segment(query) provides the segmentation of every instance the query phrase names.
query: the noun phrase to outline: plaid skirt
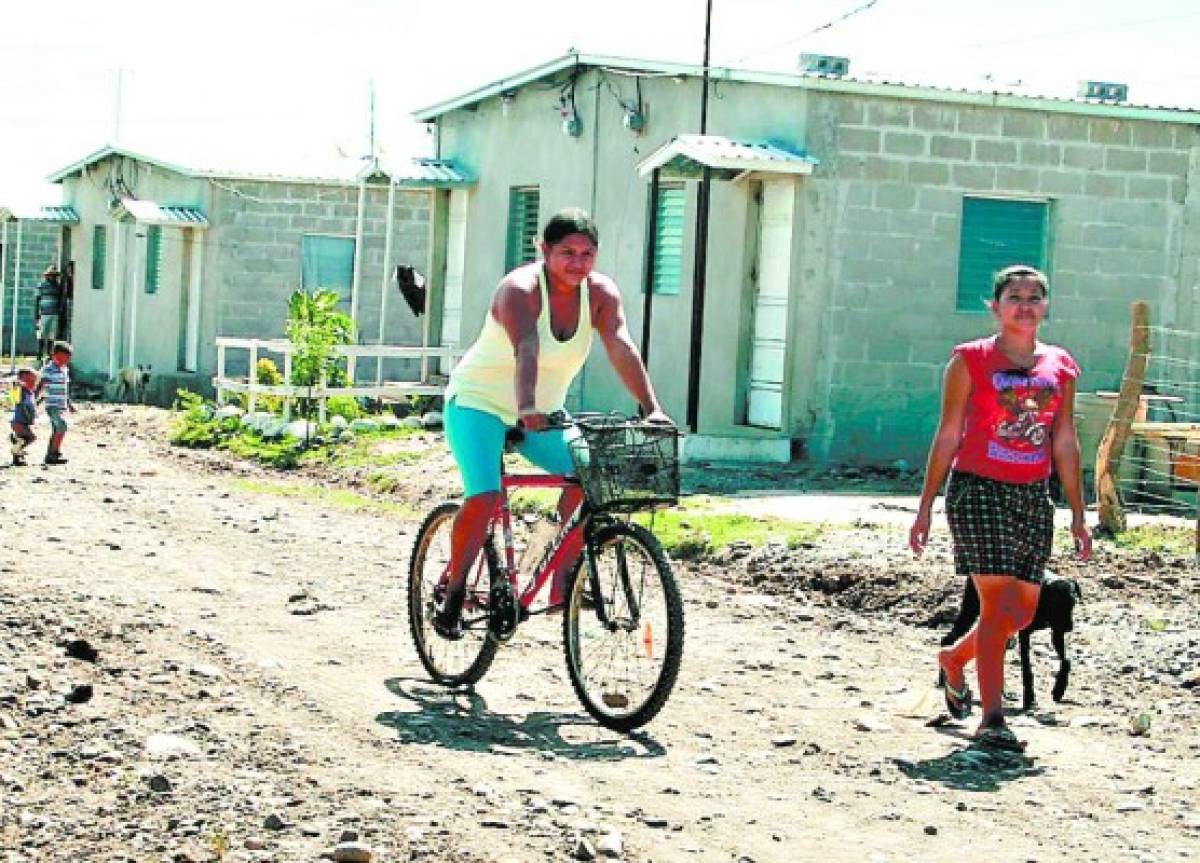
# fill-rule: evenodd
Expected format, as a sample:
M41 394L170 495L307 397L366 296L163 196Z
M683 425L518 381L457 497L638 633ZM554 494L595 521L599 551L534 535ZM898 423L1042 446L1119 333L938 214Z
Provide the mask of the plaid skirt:
M946 514L953 540L956 571L961 575L1010 575L1022 581L1040 584L1052 550L1054 506L1048 495L1048 484L1044 481L1021 484L1001 482L974 474L956 471L951 474L945 497Z

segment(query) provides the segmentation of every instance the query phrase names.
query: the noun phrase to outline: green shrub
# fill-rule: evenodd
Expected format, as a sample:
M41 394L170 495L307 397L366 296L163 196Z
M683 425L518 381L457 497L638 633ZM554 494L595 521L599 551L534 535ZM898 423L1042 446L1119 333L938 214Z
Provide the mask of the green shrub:
M362 410L357 401L352 396L334 396L327 399L327 411L330 416L341 416L348 421L352 421L362 416Z

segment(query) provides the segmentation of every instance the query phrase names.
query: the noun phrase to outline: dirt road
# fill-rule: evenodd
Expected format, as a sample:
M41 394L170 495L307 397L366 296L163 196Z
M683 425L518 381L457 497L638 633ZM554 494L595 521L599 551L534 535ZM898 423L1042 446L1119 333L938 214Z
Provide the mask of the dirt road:
M1162 609L1149 600L1104 593L1081 614L1074 644L1079 660L1068 704L1049 703L1050 660L1039 655L1043 710L1012 719L1031 757L990 755L967 745L971 725L926 726L941 708L932 684L934 631L838 607L817 597L768 595L713 565L683 571L688 633L683 670L669 705L644 734L625 738L596 727L576 704L565 674L558 620L534 619L519 632L474 692L455 694L427 684L408 640L402 579L415 522L264 491L274 479L253 469L254 489L199 456L170 451L133 413L116 422L99 410L85 415L69 441L69 466L0 471L5 557L0 562L0 861L305 861L332 854L340 842L370 847L374 860L587 860L589 854L641 861L946 860L1186 860L1200 858L1198 691L1179 684L1200 662L1193 574L1189 605ZM864 531L823 537L813 560L843 544L873 542ZM94 663L65 657L71 640L84 639L100 652ZM881 530L863 559L895 551L896 533ZM1127 719L1142 710L1153 715L1149 736L1131 736ZM950 574L944 544L924 566Z

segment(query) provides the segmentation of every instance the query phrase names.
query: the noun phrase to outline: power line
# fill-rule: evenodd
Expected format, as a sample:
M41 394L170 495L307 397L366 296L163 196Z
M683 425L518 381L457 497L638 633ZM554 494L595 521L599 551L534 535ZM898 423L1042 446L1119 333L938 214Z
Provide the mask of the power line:
M739 64L750 58L763 55L797 43L819 32L830 29L840 23L865 11L877 5L880 0L866 0L866 1L839 16L824 23L800 35L768 47L741 56L732 60L730 64Z

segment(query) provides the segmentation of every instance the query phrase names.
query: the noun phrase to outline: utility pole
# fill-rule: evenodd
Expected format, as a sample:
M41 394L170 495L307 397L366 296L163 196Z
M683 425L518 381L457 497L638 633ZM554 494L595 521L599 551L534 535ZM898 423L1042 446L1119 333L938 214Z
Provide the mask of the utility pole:
M694 250L693 287L686 421L689 428L694 434L698 429L698 420L706 277L711 181L711 168L704 166L698 193ZM707 129L712 0L706 0L706 11L700 116L700 135L706 135Z
M122 107L122 100L123 78L125 70L121 67L117 67L114 71L114 83L115 87L114 104L114 115L112 139L112 144L115 146L119 145Z

